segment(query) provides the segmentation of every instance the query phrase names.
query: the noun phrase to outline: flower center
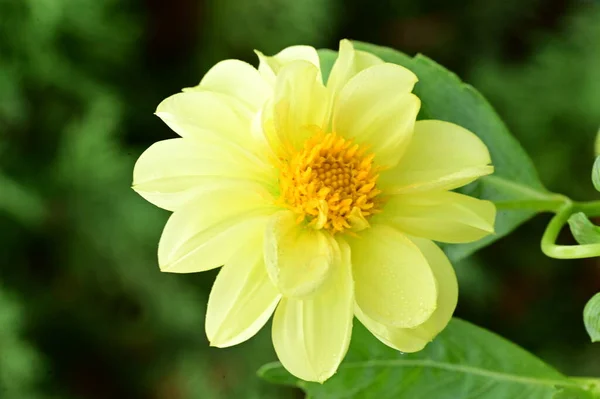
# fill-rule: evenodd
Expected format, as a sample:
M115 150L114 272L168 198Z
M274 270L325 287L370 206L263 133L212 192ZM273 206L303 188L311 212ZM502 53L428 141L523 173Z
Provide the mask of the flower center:
M304 148L292 155L281 167L280 181L282 198L291 209L298 214L298 221L308 220L309 225L317 229L325 228L334 234L348 229L359 230L368 226L366 218L378 211L376 197L381 191L376 188L377 169L373 164L374 154L365 155L366 149L333 133L324 134L320 133L305 142Z

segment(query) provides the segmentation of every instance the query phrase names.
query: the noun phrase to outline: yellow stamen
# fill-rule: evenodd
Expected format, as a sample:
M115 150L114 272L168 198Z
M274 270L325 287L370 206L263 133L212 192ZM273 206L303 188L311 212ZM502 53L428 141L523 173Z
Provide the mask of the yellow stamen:
M365 155L366 149L333 133L318 133L305 142L303 149L292 153L288 160L282 160L280 171L281 199L288 207L298 214L298 221L306 220L309 225L317 229L325 228L334 234L354 227L363 228L367 225L366 218L379 211L377 195L381 192L375 187L378 176L377 169L373 164L373 154Z

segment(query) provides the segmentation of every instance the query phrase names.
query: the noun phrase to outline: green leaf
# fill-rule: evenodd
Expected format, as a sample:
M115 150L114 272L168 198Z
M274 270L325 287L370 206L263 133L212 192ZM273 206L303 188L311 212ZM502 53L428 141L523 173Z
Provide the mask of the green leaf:
M570 387L571 388L564 387L559 390L553 399L561 399L560 393L568 393L570 390L572 394L577 394L581 396L574 396L577 398L586 398L596 399L600 398L600 379L596 378L582 377L571 377L570 379L575 382L579 384L580 388Z
M552 399L594 399L597 397L591 392L583 389L579 387L561 387L552 397Z
M382 344L363 327L356 322L349 353L336 374L323 384L301 381L287 373L279 363L270 363L259 369L259 375L270 382L296 386L306 391L308 397L314 399L343 398L411 399L420 398L450 399L475 398L512 399L516 398L539 399L552 398L560 389L571 394L575 392L587 395L588 383L569 379L531 354L512 343L490 332L462 320L453 319L447 328L430 344L423 351L412 354L403 354Z
M318 52L323 82L327 82L329 75L337 57L337 52L329 49L322 49L318 51Z
M464 83L454 74L423 55L411 57L392 49L354 41L355 48L375 54L385 61L402 65L413 71L420 79L413 92L421 98L422 106L418 119L437 119L453 122L470 130L479 136L489 148L495 169L495 173L464 188L463 193L493 201L499 206L495 229L497 233L475 243L444 246L446 251L452 261L457 261L469 255L478 249L508 234L518 226L533 216L535 212L527 210L503 210L501 207L524 208L518 204L546 201L553 196L542 186L531 160L484 97L469 85ZM331 50L320 50L321 54L325 53L331 58ZM321 66L325 69L329 64Z
M600 227L593 224L583 212L579 212L571 215L568 220L569 225L572 233L577 242L582 245L587 244L593 244L600 243Z
M594 186L597 191L600 191L600 156L597 156L592 169L592 182Z
M583 314L584 323L587 331L593 343L600 341L600 293L598 293L589 300L584 309Z

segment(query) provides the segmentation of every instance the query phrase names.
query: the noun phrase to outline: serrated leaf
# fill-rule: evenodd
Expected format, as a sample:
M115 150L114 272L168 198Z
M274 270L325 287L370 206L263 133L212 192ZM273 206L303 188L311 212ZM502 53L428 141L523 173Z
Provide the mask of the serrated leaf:
M593 244L600 243L600 227L593 224L584 213L580 212L571 215L568 220L569 225L572 233L577 242L582 245L587 244Z
M267 364L259 372L260 376L271 382L297 386L304 390L310 398L317 399L349 398L406 399L422 398L451 399L482 398L507 399L523 398L532 399L550 399L559 391L587 393L587 385L567 378L560 373L520 347L490 332L462 320L453 319L447 328L430 344L423 351L412 354L403 354L382 344L363 327L356 323L350 350L335 376L323 384L304 382L292 376L278 363Z
M592 182L594 186L597 191L600 191L600 156L597 156L592 169Z
M498 204L520 201L533 201L545 199L549 194L540 181L531 160L484 97L469 85L464 83L454 74L425 56L421 55L411 57L392 49L354 41L355 48L373 53L385 61L402 65L413 71L419 79L414 91L421 99L423 105L418 119L437 119L453 122L470 130L479 136L486 144L490 150L496 173L464 188L464 193L484 199L492 200ZM533 216L535 212L522 210L518 211L499 210L495 227L496 233L477 242L468 244L448 245L444 248L451 260L458 261L479 249L506 235ZM318 50L327 53L327 57L331 57L331 50Z
M583 313L583 317L586 330L592 341L592 342L596 342L600 341L600 293L598 293L589 300L584 309Z

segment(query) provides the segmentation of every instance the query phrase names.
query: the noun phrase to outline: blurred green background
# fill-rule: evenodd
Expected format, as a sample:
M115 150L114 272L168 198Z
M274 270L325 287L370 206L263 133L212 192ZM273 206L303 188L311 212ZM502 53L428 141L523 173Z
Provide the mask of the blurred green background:
M600 125L600 4L590 0L387 0L376 2L345 0L0 0L0 399L80 399L301 398L299 392L262 383L254 374L259 365L275 359L268 328L248 342L230 349L210 349L204 333L204 315L208 293L216 272L187 275L160 274L156 257L157 242L169 213L151 206L130 189L133 164L141 152L154 142L174 135L152 112L163 98L197 82L211 65L223 58L238 58L255 63L254 47L270 55L289 45L301 43L336 49L340 38L350 38L390 46L411 54L422 52L454 71L485 94L532 157L546 186L577 199L598 199L589 178L593 157L593 141ZM456 267L462 287L457 315L504 335L569 374L600 376L600 346L590 344L580 318L586 300L600 289L600 269L597 260L559 261L543 257L538 244L548 216L544 214ZM566 230L562 242L574 242Z

